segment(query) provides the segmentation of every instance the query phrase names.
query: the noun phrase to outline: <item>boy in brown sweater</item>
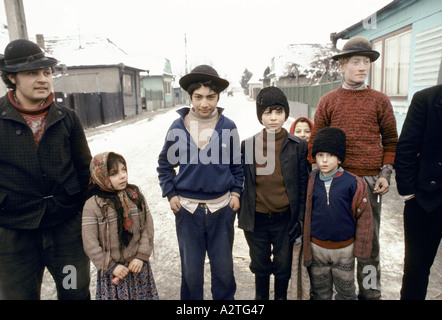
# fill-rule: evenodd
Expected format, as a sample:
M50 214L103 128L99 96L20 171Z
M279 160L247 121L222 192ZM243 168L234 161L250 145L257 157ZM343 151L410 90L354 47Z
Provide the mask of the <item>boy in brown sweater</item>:
M380 299L381 295L380 286L380 259L379 236L381 205L381 196L387 193L389 189L389 183L392 172L398 137L393 109L388 97L383 93L373 90L365 84L371 65L380 55L377 51L372 50L370 42L364 38L359 36L351 39L344 45L342 52L332 58L338 61L339 68L344 77L344 81L341 87L325 95L320 99L314 118L314 127L309 143L310 152L317 132L324 127L334 127L342 129L345 133L347 138L346 160L342 164L343 169L359 176L367 183L369 199L372 208L374 225L373 248L370 260L367 264L359 263L357 268L359 289L359 299ZM368 275L365 266L376 267L376 284L368 288L364 288L362 284L364 277Z
M291 274L291 267L293 242L301 236L302 222L304 216L309 164L307 160L307 142L289 133L282 127L289 114L289 107L287 99L283 92L275 87L268 87L261 90L257 97L256 102L258 120L266 127L254 136L247 139L242 143L242 161L244 165L244 187L239 214L239 221L238 226L243 229L249 246L251 260L250 269L255 274L256 294L255 299L260 300L269 300L269 282L271 273L275 276L275 300L286 300L288 284Z

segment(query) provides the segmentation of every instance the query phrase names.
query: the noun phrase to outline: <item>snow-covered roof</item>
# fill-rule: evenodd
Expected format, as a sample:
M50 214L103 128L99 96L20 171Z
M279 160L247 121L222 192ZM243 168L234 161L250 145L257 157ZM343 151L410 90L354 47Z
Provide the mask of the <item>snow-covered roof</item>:
M295 64L300 75L308 76L314 74L319 69L316 63L324 58L329 60L332 50L329 44L325 45L319 44L290 44L282 50L273 58L272 62L271 73L277 78L288 75L288 67Z
M142 61L138 61L127 54L124 50L119 47L108 38L92 36L86 36L76 37L68 36L63 38L56 37L52 38L45 38L45 50L46 54L55 58L59 61L60 64L64 64L69 67L74 66L116 65L123 64L126 66L143 70L147 69L146 63Z

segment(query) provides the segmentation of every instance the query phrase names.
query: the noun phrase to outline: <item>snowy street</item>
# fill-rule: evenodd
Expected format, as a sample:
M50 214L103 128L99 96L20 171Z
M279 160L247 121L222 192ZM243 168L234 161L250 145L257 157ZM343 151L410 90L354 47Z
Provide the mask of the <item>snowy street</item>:
M86 130L92 155L105 151L113 151L123 155L128 163L129 182L139 186L145 195L154 220L155 232L155 247L153 256L150 260L160 299L167 300L179 300L180 282L180 260L176 236L174 216L169 207L167 199L162 198L156 170L158 155L162 147L166 133L172 121L178 117L176 111L179 107L153 112L152 116L145 112L133 119L129 119L112 125ZM381 226L382 299L387 300L398 300L401 285L404 251L402 217L403 203L398 195L393 175L390 192L383 199L383 208ZM234 96L221 95L219 106L225 108L224 114L235 122L242 140L261 130L262 126L257 120L254 101L240 92L234 92ZM241 229L236 228L233 255L234 253L235 276L237 284L237 291L235 299L254 299L254 277L249 268L248 247ZM440 249L432 270L427 299L442 300L442 254ZM41 299L56 299L56 294L50 277L46 274ZM206 268L205 299L211 299L210 286L210 267L207 259ZM95 270L92 266L91 295L95 299ZM293 119L289 119L284 126L288 130Z

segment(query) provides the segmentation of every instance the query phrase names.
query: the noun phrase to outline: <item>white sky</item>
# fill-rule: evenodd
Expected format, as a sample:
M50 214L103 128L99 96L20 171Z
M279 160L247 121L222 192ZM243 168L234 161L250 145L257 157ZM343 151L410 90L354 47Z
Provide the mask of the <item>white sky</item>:
M262 73L272 57L278 54L285 45L297 43L328 43L330 33L340 31L366 18L393 0L201 0L23 0L29 38L35 38L36 33L42 33L47 39L54 36L97 35L107 37L128 53L135 55L147 53L168 58L171 62L173 71L178 77L184 74L185 54L184 34L187 38L187 54L188 70L199 64L211 64L221 74L236 86L245 68L255 73ZM0 5L0 20L7 25L4 5Z

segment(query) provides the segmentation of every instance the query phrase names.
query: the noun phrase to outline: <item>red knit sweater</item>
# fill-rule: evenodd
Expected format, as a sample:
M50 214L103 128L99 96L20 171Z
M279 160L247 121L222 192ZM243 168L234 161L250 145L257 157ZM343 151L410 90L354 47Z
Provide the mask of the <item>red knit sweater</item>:
M345 131L347 139L346 144L346 160L341 166L346 170L360 176L369 175L378 175L383 164L393 164L398 140L396 121L389 98L384 94L370 88L359 90L349 90L341 87L323 96L320 100L314 118L314 128L309 143L309 152L311 156L311 148L317 131L326 126L339 128Z

